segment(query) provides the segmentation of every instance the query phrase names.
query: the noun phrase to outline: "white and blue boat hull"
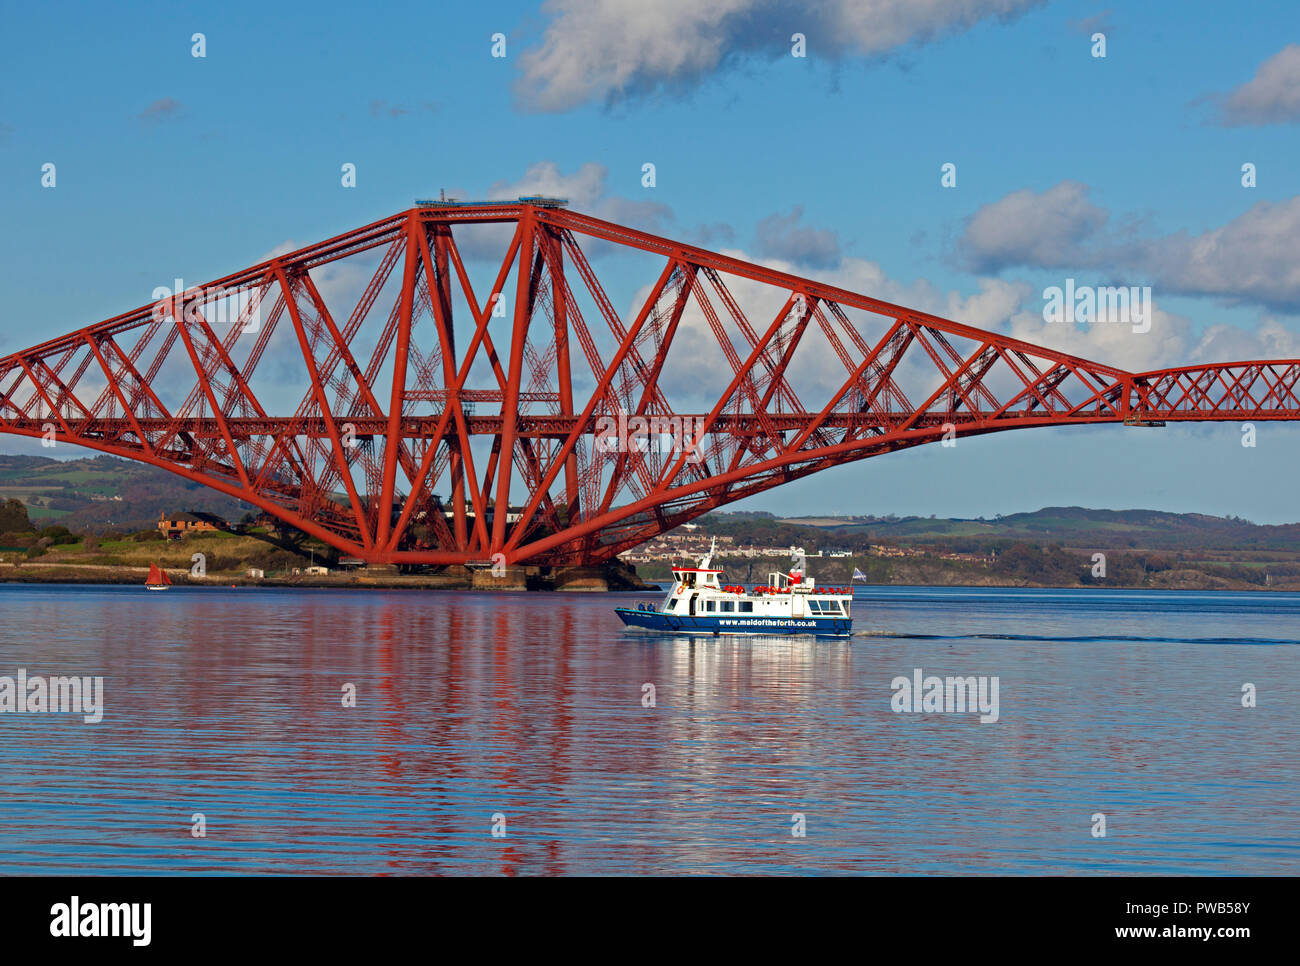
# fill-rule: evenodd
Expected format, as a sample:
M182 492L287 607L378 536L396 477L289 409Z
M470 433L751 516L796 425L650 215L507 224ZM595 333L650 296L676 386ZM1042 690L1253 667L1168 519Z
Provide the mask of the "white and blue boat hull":
M738 635L769 634L781 635L798 634L841 637L849 636L851 632L851 619L846 617L794 617L755 615L693 615L666 613L660 611L618 607L615 611L626 626L666 632L689 632Z

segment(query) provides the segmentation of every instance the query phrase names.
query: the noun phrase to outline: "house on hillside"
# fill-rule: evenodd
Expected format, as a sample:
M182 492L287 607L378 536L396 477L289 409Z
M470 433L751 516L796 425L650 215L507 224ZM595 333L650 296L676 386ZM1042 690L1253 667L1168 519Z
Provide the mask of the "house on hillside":
M228 530L228 522L216 515L200 512L183 511L178 513L168 514L163 511L156 526L166 539L178 539L186 533Z

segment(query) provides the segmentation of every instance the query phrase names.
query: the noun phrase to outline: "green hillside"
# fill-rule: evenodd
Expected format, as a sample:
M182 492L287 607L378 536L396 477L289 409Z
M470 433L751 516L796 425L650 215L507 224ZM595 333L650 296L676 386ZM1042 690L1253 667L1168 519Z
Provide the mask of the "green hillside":
M988 519L945 519L914 517L777 517L765 512L716 512L700 517L693 533L732 538L732 544L719 554L720 563L743 579L770 567L771 551L798 545L809 554L827 553L815 563L822 580L846 582L857 568L870 583L1071 586L1092 585L1192 589L1235 589L1258 588L1300 590L1300 524L1256 525L1244 519L1141 509L1112 510L1071 507L1050 507ZM662 580L670 571L667 560L657 559L640 563L641 576ZM1093 573L1100 553L1106 561L1103 575Z
M1075 507L1051 507L987 519L942 519L915 517L791 518L758 518L755 514L733 515L717 512L706 517L707 525L724 527L723 532L771 530L774 526L796 527L824 546L860 544L864 539L903 544L943 544L956 551L972 552L985 551L1012 542L1035 541L1101 549L1206 550L1273 550L1290 552L1300 550L1300 524L1257 525L1240 518L1141 509L1115 510Z
M191 510L214 513L234 522L243 518L253 507L164 470L141 463L107 456L67 460L28 456L0 455L0 501L14 497L26 504L32 523L41 526L55 522L80 533L152 528L163 511Z

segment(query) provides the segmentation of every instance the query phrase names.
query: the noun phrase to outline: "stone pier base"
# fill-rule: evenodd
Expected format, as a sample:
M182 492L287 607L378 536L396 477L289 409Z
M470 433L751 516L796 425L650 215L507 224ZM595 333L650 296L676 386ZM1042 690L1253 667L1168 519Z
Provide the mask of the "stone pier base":
M516 591L524 591L528 589L529 568L521 567L507 567L497 576L493 576L492 570L488 568L476 568L471 571L471 588L475 590Z
M388 581L401 575L398 566L391 564L367 564L357 572L357 579L361 582L366 582L370 580Z
M553 589L557 591L599 592L608 591L610 587L605 570L599 567L572 567L560 569L553 574Z

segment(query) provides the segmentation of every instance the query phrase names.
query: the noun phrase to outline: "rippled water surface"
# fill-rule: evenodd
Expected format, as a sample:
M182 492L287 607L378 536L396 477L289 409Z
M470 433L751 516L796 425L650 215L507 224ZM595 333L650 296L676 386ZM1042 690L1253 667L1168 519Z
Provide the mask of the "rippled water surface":
M98 725L71 714L0 713L0 873L164 873L924 873L1243 874L1300 872L1300 770L1298 766L1300 595L860 587L851 640L684 637L624 631L611 609L646 596L182 589L154 595L137 588L0 585L0 675L103 675L106 712ZM918 668L928 675L997 675L1000 720L984 725L971 713L894 713L890 681ZM1242 708L1243 684L1256 686L1258 707ZM193 814L206 817L206 838L191 836ZM1095 813L1106 815L1107 837L1091 835ZM341 706L344 686L356 685L356 708ZM807 834L791 834L801 814Z

